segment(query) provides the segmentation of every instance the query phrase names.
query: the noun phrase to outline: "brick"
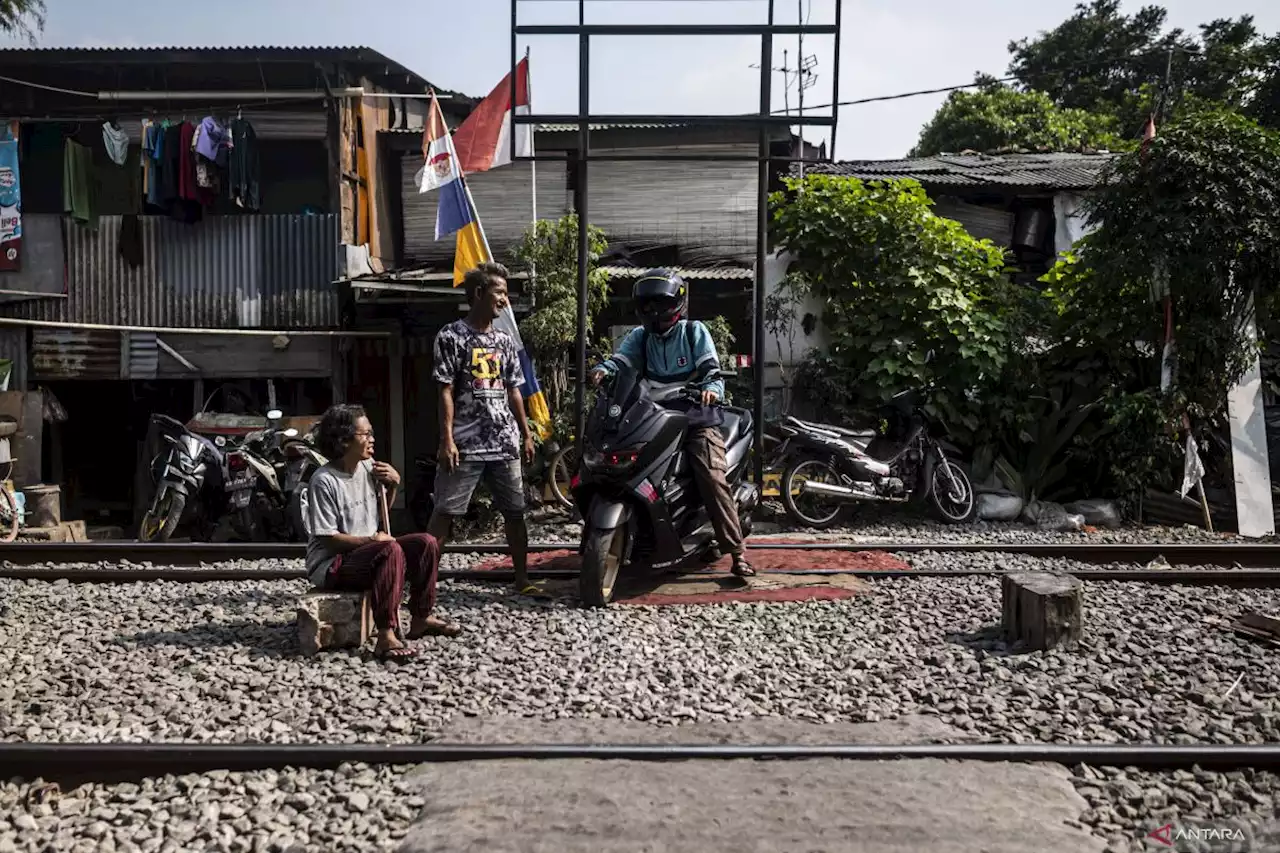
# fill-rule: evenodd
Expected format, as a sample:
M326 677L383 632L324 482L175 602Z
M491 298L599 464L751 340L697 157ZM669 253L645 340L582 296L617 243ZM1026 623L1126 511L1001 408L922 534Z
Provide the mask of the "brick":
M297 608L298 635L299 645L304 654L313 655L324 649L356 648L362 645L372 632L373 626L368 595L361 593L314 591L301 596Z

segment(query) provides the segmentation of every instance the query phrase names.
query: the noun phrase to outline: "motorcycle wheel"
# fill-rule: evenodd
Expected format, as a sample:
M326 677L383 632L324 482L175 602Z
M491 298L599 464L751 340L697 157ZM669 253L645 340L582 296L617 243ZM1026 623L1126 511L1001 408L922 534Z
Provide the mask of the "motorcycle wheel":
M175 491L170 491L159 508L159 512L154 517L150 510L144 513L139 530L139 540L145 542L161 542L168 541L176 529L185 509L185 496Z
M610 530L587 530L584 539L584 546L581 559L581 568L579 581L581 603L587 607L606 607L612 600L626 551L626 531L624 526Z
M930 488L930 499L941 520L947 523L959 525L972 523L978 515L978 506L975 493L970 479L966 471L957 463L948 459L945 463L934 468ZM947 476L946 470L950 471L951 477ZM951 478L954 477L954 489Z
M837 525L845 518L846 508L842 503L826 502L816 498L809 498L819 507L828 507L828 511L802 509L797 501L799 486L804 481L811 478L838 484L841 480L838 472L831 463L824 459L810 458L797 461L785 470L780 480L780 497L787 515L798 524L815 529L826 529Z

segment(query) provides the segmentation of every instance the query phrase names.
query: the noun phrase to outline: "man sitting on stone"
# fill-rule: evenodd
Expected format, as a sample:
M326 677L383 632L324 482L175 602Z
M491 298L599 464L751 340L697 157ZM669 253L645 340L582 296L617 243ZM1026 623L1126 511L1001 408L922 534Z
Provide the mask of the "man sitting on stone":
M314 473L310 481L309 506L311 532L306 554L306 567L312 584L330 591L370 592L372 613L378 631L376 652L383 661L406 661L416 654L399 639L399 608L407 575L412 619L407 637L412 640L428 635L457 636L460 627L430 614L435 604L440 548L435 538L423 532L395 538L380 529L379 484L388 487L388 506L392 503L401 478L398 472L385 462L374 462L374 435L362 406L337 404L326 411L318 425L317 447L330 461Z

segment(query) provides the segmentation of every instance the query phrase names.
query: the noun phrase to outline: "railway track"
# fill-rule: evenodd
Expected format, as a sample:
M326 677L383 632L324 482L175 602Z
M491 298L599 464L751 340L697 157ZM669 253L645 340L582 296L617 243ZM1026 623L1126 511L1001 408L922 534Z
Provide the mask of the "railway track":
M1145 770L1280 770L1280 744L1100 744L1092 743L826 744L739 745L729 744L466 744L306 743L302 744L82 743L20 743L0 743L0 776L104 782L222 770L239 771L292 768L333 769L345 763L406 765L423 763L501 760L624 760L628 761L837 759L855 761L876 761L924 758L989 762L1055 763L1071 766L1079 764L1138 768Z
M1001 553L1063 559L1105 567L1068 572L1084 580L1243 586L1280 586L1280 544L1064 544L842 543L816 542L794 543L764 542L751 546L759 550L842 551L882 551L904 554L927 552L960 554ZM302 546L288 543L140 543L127 540L79 543L12 543L0 547L0 579L40 580L85 583L260 581L304 579L305 571L291 568L245 569L208 565L239 560L302 558ZM806 569L805 574L837 574L876 579L958 576L999 576L1006 572L1000 569L963 568L955 570L921 569L907 570ZM511 571L474 569L441 569L440 579L485 582L511 581ZM508 555L505 544L454 544L445 547L445 553ZM529 576L543 580L571 580L578 575L573 569L534 569ZM576 542L530 544L531 552L576 551ZM89 569L74 564L107 562L126 565ZM1150 568L1145 566L1161 557L1171 568ZM1219 568L1186 569L1175 566L1215 566ZM48 564L73 564L65 567L45 568ZM1143 567L1114 568L1117 563Z
M1132 543L905 543L888 541L856 542L750 542L751 550L883 551L904 554L931 552L947 554L1017 554L1042 558L1057 558L1097 564L1124 563L1147 564L1161 557L1171 565L1217 566L1224 568L1280 569L1280 543L1188 543L1166 544ZM147 543L115 540L88 542L17 542L0 544L0 566L27 566L44 563L130 562L169 566L190 566L234 560L283 559L302 559L306 546L296 543ZM443 549L445 553L509 554L508 546L495 544L449 544ZM578 542L530 543L529 552L577 551Z

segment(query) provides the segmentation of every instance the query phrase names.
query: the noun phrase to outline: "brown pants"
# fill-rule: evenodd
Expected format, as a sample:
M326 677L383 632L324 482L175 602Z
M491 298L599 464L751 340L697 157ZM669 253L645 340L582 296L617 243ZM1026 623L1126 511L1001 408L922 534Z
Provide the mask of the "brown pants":
M727 479L726 450L722 433L715 427L704 427L689 430L685 446L694 477L705 506L722 553L738 556L743 554L744 544L736 506L731 495Z
M341 591L369 591L372 614L379 631L399 628L399 610L406 578L410 589L409 609L413 616L424 618L430 614L436 602L436 589L440 552L436 539L428 534L418 533L400 537L394 541L369 543L340 556L330 570L326 587Z

